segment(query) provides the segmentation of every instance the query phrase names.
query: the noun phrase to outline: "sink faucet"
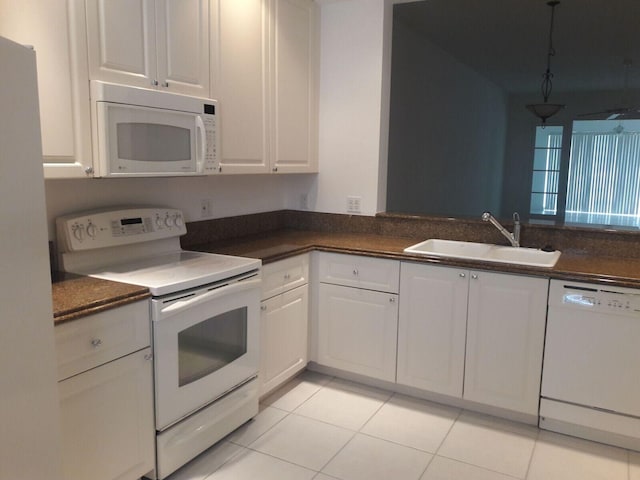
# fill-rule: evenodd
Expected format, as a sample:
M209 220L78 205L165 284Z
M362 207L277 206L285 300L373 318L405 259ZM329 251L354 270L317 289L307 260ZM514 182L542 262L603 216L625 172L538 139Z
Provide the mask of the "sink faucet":
M516 247L520 247L520 218L518 213L516 212L513 213L514 228L514 232L512 234L502 226L493 216L490 212L487 211L482 214L482 220L491 222L510 242L512 246Z

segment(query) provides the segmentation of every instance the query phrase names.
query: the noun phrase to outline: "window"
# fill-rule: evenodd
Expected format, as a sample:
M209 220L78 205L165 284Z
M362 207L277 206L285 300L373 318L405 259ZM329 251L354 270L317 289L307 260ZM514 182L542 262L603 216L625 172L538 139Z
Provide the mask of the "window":
M533 216L547 215L564 216L565 222L572 223L611 225L640 227L640 120L587 120L589 121L574 121L566 182L561 181L560 175L562 134L561 127L537 128L530 211ZM557 206L558 192L566 192L566 203Z
M554 126L547 127L537 127L534 154L534 159L530 213L540 215L557 215L558 192L561 157L562 139L562 127Z

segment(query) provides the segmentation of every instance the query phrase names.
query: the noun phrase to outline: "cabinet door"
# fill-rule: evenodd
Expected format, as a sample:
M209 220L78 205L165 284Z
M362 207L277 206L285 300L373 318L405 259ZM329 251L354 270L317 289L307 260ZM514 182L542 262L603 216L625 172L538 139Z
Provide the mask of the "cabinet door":
M308 300L308 286L304 285L272 298L263 302L261 310L261 364L260 368L261 388L261 395L268 393L306 366L307 362Z
M140 477L154 468L154 433L152 375L150 347L65 380L59 383L62 430L62 452L65 480L108 480Z
M273 0L271 4L273 23L271 38L272 66L273 76L271 94L273 99L271 112L273 136L271 151L272 159L272 170L282 173L311 172L317 171L317 122L316 63L318 59L317 48L317 14L314 2L307 0Z
M319 288L318 323L318 363L354 373L392 382L395 382L397 334L397 320L398 308L397 295L329 284L321 284Z
M155 18L155 0L86 0L87 18L87 30L90 79L143 87L151 88L157 79L157 64Z
M156 14L157 77L160 89L166 89L171 92L210 98L209 67L209 0L156 0Z
M471 272L469 295L467 340L464 391L465 399L537 416L539 399L548 288L548 279L483 272Z
M400 301L398 336L398 355L397 378L398 383L452 396L461 397L463 384L467 311L468 272L464 270L409 263L402 263L400 281Z
M36 51L44 172L46 178L86 177L91 167L89 88L88 78L85 13L84 0L48 0L44 2L37 0L0 0L0 35L22 44L33 45Z
M213 96L219 100L223 119L221 126L221 147L220 164L222 173L264 173L269 171L268 147L267 100L267 66L268 16L266 0L218 0L218 37L212 36L213 48L217 50L218 60L216 64L212 63Z

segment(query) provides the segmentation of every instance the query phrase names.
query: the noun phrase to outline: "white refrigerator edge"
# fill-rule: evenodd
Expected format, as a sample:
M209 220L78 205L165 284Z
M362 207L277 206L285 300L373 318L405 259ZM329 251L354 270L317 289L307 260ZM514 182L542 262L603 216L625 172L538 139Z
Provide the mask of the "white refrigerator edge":
M33 50L0 37L0 67L3 73L0 85L0 347L0 480L62 480L60 454L60 415L58 398L52 310L47 228L36 70L36 55Z

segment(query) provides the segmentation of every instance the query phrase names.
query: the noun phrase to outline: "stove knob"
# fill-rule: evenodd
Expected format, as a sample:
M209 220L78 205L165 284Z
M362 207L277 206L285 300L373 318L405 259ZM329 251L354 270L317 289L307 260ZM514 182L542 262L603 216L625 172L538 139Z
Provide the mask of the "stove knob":
M84 226L80 224L77 224L72 226L72 233L75 238L79 241L82 242L84 239Z
M95 238L97 232L97 228L94 224L90 223L87 226L86 231L87 235L92 238Z
M176 214L175 217L175 223L176 227L181 228L184 224L184 222L182 217L180 214Z
M166 226L166 227L170 228L174 225L174 221L172 217L167 215L167 216L164 221L164 223Z
M157 216L155 220L156 227L158 228L162 228L164 226L164 222L163 221L160 217L161 216Z

